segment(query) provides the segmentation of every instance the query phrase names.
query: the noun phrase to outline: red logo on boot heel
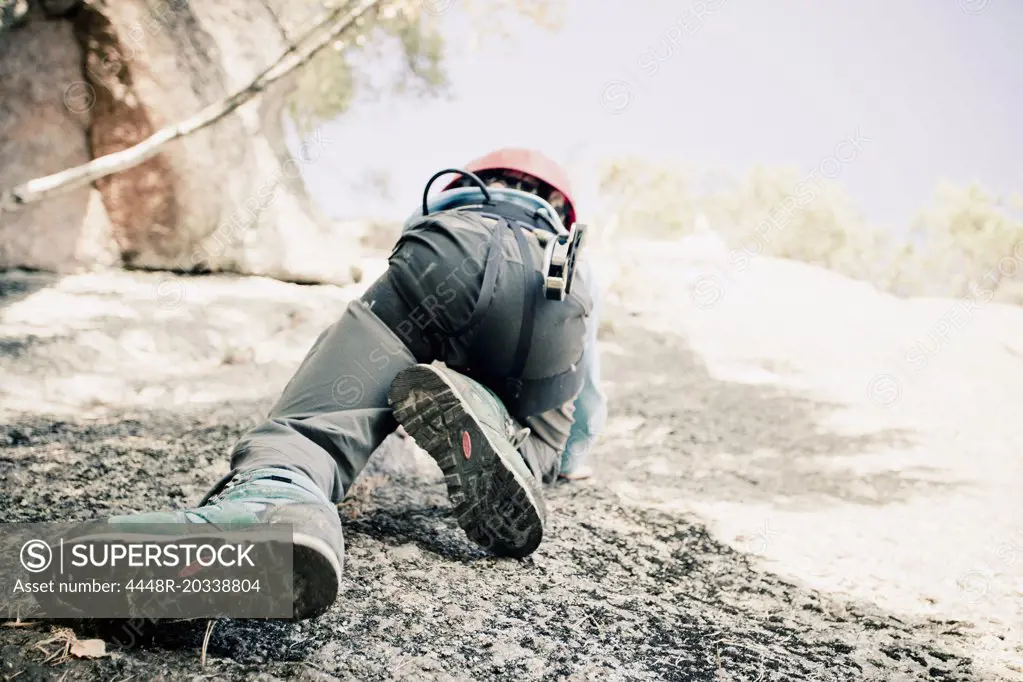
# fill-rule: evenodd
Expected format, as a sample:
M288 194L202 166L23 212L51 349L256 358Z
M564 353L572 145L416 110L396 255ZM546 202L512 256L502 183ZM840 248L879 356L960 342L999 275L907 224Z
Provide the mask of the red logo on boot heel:
M461 439L462 449L465 458L468 460L471 458L472 446L470 435L465 431L463 431Z

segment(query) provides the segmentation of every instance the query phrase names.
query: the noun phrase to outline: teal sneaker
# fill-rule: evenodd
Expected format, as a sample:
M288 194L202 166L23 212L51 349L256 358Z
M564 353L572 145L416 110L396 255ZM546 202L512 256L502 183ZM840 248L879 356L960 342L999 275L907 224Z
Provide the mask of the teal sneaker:
M239 525L268 524L291 524L292 530L294 621L320 616L333 604L339 591L343 565L344 545L341 523L336 508L308 477L286 469L265 468L239 473L211 492L196 508L177 511L154 512L112 517L104 524L92 524L88 537L75 538L80 542L94 538L99 542L128 541L140 532L149 540L153 539L141 525L171 529L181 524L191 524L188 534L189 540L202 539L202 531L194 525L207 524L212 531ZM168 536L168 542L176 542L180 537Z
M389 401L397 420L416 443L430 454L441 468L459 525L475 543L500 556L523 557L532 553L542 540L546 519L546 512L538 481L516 448L530 431L518 428L497 396L484 386L448 368L417 364L400 372L390 386Z

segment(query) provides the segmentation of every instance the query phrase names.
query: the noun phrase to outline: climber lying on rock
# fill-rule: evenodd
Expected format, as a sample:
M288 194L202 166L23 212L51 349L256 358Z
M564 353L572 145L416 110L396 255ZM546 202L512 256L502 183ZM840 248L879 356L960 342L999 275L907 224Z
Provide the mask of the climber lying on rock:
M499 556L524 557L541 543L546 521L542 487L557 480L587 477L587 454L606 417L606 402L599 388L599 359L596 347L596 287L580 246L567 174L545 156L528 150L504 149L474 161L434 199L427 201L408 222L391 254L387 271L318 338L264 422L243 435L231 450L231 471L195 508L110 518L109 534L125 534L136 524L288 523L294 527L294 618L316 617L331 606L339 590L345 549L337 508L373 452L399 425L440 465L458 522L471 540ZM568 262L552 255L551 244L573 247Z

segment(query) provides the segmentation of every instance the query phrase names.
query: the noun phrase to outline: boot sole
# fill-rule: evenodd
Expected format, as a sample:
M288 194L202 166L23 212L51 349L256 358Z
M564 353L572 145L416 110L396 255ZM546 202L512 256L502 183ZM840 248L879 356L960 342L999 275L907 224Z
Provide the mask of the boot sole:
M389 390L389 401L397 420L418 445L430 454L442 470L450 499L459 525L475 543L497 555L521 558L532 553L542 541L545 519L543 501L535 487L523 478L507 458L519 454L504 453L494 434L468 411L458 389L439 371L428 365L416 365L405 370L396 377ZM467 438L472 456L463 456L463 441Z
M319 538L301 533L295 533L293 539L293 568L294 620L303 620L320 616L330 608L337 598L340 588L343 568L337 556L327 543Z
M332 606L340 590L342 570L341 561L325 541L314 536L296 532L290 545L292 553L292 579L293 611L291 620L304 620L322 615ZM160 536L126 531L74 538L76 544L102 544L116 542L145 542L159 545L180 542L180 537ZM81 612L88 619L90 595L85 595L80 601L75 599L76 595L63 594L49 604L41 604L44 609L48 606L60 609L67 607ZM155 621L182 618L184 614L174 614L174 599L162 599L157 602L160 615L155 617L140 616ZM164 576L143 570L136 574L125 576L126 580L144 580L164 578L182 579L171 572ZM279 557L283 548L283 542L261 539L257 533L253 539L253 544L267 544L280 547L272 554ZM123 599L122 607L127 609L132 593L122 592L117 595L104 595L107 604L114 599ZM205 536L200 533L189 533L188 540L199 542L220 540L222 536ZM202 569L190 577L202 580ZM267 585L260 589L282 589L278 586ZM152 595L143 594L143 599L150 599Z

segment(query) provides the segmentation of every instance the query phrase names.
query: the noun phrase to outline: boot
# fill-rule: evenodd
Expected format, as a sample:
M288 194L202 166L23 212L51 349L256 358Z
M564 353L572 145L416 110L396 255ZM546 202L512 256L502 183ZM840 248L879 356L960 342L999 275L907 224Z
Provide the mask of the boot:
M442 471L459 525L475 543L499 556L524 557L533 552L541 542L546 520L546 512L537 478L517 449L530 432L516 424L496 395L482 385L448 368L417 364L400 372L390 386L389 401L397 420L414 440L436 460Z
M289 470L277 468L265 468L239 473L217 487L196 508L178 511L154 512L112 517L104 524L94 524L88 537L99 542L128 542L144 533L149 540L152 526L172 528L181 524L208 524L212 531L235 524L291 524L293 528L293 619L299 620L316 617L326 611L334 602L339 590L343 564L344 546L341 524L336 508L308 477ZM201 538L201 529L191 528L188 539ZM168 536L168 543L181 538Z

